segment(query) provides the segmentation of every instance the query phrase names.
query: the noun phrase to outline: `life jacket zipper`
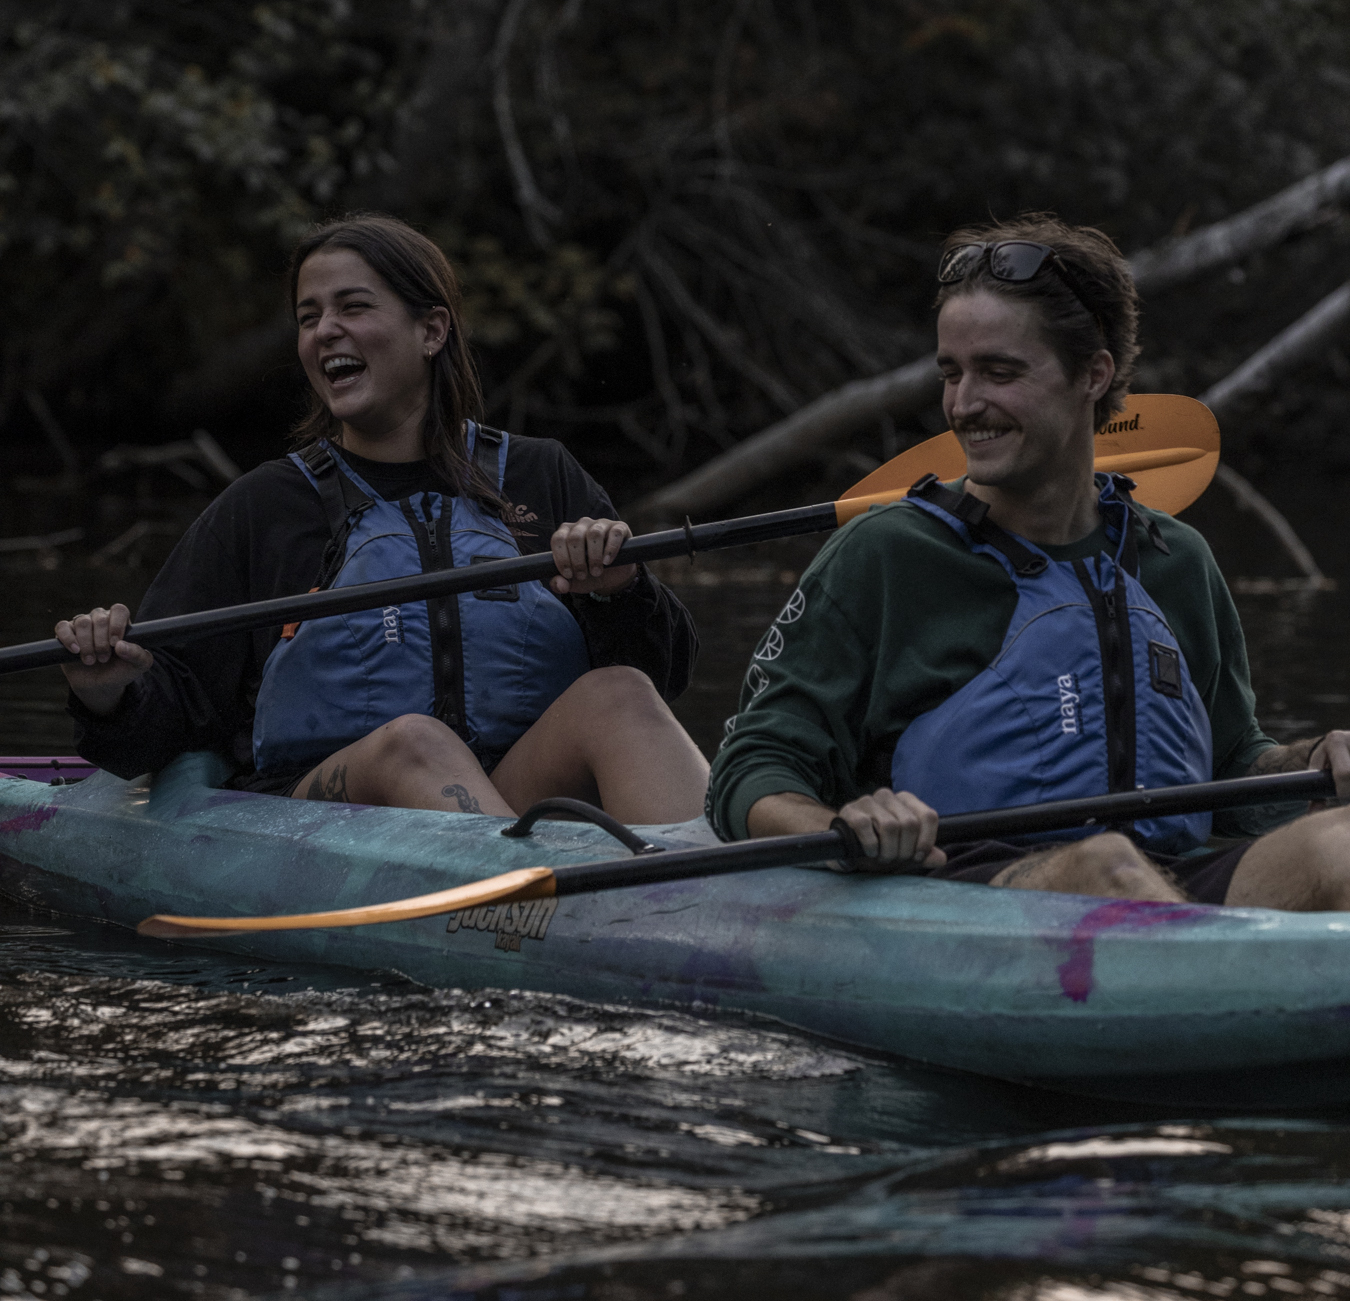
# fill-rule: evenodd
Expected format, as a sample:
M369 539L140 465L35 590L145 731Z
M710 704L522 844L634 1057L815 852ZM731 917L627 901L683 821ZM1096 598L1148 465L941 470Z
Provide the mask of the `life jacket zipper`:
M458 598L451 596L427 600L432 657L434 692L433 715L445 723L468 743L464 703L464 688L460 662L462 651ZM442 550L438 536L438 521L433 515L429 495L423 494L421 519L408 499L399 502L417 543L423 572L431 572L453 566L453 561L448 546Z
M1102 594L1105 617L1105 649L1104 662L1106 689L1108 766L1112 791L1130 788L1121 784L1124 755L1120 724L1124 693L1121 669L1121 640L1117 606L1114 592L1108 591Z
M1114 589L1103 591L1093 583L1082 561L1074 561L1074 567L1091 605L1098 632L1103 684L1108 781L1109 792L1135 789L1136 733L1133 653L1123 572L1117 567Z
M432 614L436 635L436 650L439 669L436 675L438 682L445 684L453 680L455 666L449 650L451 628L446 599L434 601ZM438 547L437 528L438 520L431 514L428 504L424 499L423 507L427 517L427 537L432 569L438 570L445 567ZM453 728L458 728L460 720L454 717L452 696L447 691L442 711L446 715L444 720Z

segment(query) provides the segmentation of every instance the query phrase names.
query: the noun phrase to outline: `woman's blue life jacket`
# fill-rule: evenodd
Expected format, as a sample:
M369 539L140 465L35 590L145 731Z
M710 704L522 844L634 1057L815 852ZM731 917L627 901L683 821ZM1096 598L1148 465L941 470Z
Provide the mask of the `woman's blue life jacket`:
M272 771L316 764L396 717L415 713L439 718L456 732L488 770L590 665L584 635L570 610L540 582L528 583L314 620L288 627L266 662L256 704L252 746L257 770ZM343 587L516 556L519 550L507 526L470 498L427 492L397 501L383 500L325 440L290 456L325 502L332 538L317 588ZM488 480L501 491L510 435L467 423L468 451Z
M1208 716L1179 646L1162 612L1138 581L1133 519L1145 525L1155 546L1167 550L1157 529L1130 501L1128 478L1098 475L1099 507L1116 554L1101 553L1092 561L1055 562L1038 548L986 521L987 505L968 494L960 495L928 476L912 489L906 502L948 525L971 550L1002 563L1017 587L1018 601L999 653L988 667L903 732L893 754L892 788L909 791L944 815L1212 780L1212 738ZM1149 849L1179 855L1205 844L1212 818L1205 813L1025 837L1037 841L1081 838L1104 829L1123 830Z

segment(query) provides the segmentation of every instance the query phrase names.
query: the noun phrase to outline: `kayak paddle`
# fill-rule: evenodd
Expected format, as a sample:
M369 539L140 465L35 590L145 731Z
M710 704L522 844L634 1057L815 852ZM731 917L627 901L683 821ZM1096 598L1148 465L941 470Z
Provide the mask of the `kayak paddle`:
M163 938L352 926L414 919L481 906L746 871L862 858L862 849L853 832L837 819L829 831L749 840L689 850L659 850L619 824L625 844L638 851L631 858L562 866L519 869L470 884L408 899L339 910L297 915L198 918L156 914L139 924L138 934ZM937 837L938 845L987 839L996 840L1096 825L1112 826L1130 821L1245 806L1335 798L1334 780L1328 771L1302 771L1128 792L941 817ZM502 834L527 834L534 818L551 810L537 807Z
M472 565L152 620L129 627L124 639L148 647L178 644L220 634L237 633L398 604L549 579L558 573L550 552ZM836 529L875 505L901 500L915 482L930 472L947 481L965 473L965 459L955 434L949 431L900 454L848 490L838 501L736 519L670 529L629 539L619 550L612 564L637 563ZM1211 412L1194 399L1172 395L1136 395L1097 435L1098 469L1129 474L1139 482L1135 500L1173 514L1196 499L1212 478L1218 463L1219 431ZM0 674L69 663L72 654L55 638L0 649Z

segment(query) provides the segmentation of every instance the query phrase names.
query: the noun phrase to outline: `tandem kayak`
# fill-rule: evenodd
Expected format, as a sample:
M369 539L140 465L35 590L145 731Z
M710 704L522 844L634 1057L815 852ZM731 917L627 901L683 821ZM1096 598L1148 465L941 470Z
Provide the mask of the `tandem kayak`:
M395 971L433 987L536 989L599 1001L761 1015L853 1046L953 1069L1091 1095L1206 1107L1327 1105L1350 1100L1350 916L1113 900L893 876L786 868L476 908L453 914L355 928L214 936L190 942L261 958ZM126 782L101 771L72 784L51 784L44 765L0 781L0 891L29 906L133 927L150 914L257 915L351 907L438 891L510 870L623 857L626 852L597 827L571 822L541 822L525 840L502 838L503 818L290 800L220 788L228 769L219 756L185 754L156 776ZM716 843L703 820L640 830L652 842L670 849Z

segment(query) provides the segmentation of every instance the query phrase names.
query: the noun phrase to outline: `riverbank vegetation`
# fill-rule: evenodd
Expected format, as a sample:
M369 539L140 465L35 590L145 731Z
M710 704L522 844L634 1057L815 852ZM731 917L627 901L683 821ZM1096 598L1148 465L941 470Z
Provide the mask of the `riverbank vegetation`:
M492 421L519 432L562 438L622 499L635 500L842 384L900 366L930 350L935 246L953 224L1034 207L1102 226L1129 252L1156 246L1251 206L1350 152L1350 17L1331 0L967 0L834 0L624 0L273 0L66 2L0 5L0 403L8 484L0 532L44 534L81 524L101 547L145 517L147 500L212 492L219 476L191 459L99 472L99 458L117 445L181 443L202 427L244 468L277 451L295 411L298 385L280 279L287 247L309 222L354 208L386 209L410 218L442 242L461 270ZM1350 220L1332 203L1289 239L1148 299L1141 388L1200 393L1350 276ZM1346 414L1350 359L1343 341L1326 347L1226 424L1230 460L1253 480L1292 457L1331 473L1350 469ZM883 417L822 457L879 456L938 426L932 405L896 422Z

